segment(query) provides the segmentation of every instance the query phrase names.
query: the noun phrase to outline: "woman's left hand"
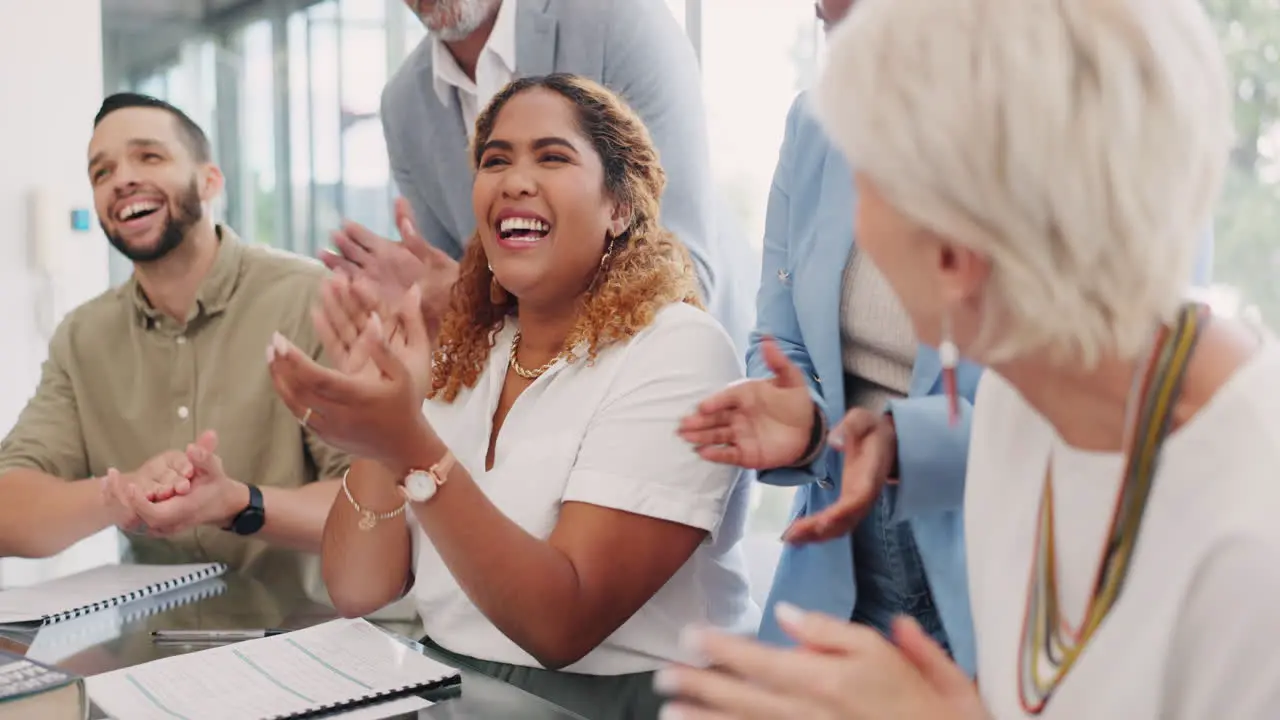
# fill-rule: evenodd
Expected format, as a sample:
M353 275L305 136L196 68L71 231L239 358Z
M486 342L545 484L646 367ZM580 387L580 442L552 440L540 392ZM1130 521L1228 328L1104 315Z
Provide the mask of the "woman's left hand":
M797 649L772 648L751 639L710 631L698 632L692 645L709 664L709 670L683 667L662 669L654 682L660 692L677 698L664 709L663 720L770 720L786 718L813 720L853 720L893 718L912 720L985 720L989 717L972 682L913 620L901 618L894 625L895 646L869 627L781 605L777 607L780 625L801 644Z
M420 291L412 289L404 295L392 321L384 323L375 313L368 319L356 343L378 372L364 368L332 369L322 366L277 333L269 353L269 368L277 393L299 421L329 444L351 454L378 460L394 466L399 459L412 452L425 427L421 406L430 382L431 348L419 306ZM389 338L391 328L399 328L395 338Z

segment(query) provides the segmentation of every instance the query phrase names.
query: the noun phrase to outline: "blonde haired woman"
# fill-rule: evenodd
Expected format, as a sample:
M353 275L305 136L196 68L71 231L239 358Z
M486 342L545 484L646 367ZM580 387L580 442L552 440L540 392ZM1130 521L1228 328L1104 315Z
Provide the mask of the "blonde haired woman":
M659 676L658 686L683 698L666 717L945 718L1271 718L1280 706L1280 616L1273 606L1280 593L1280 482L1280 348L1254 332L1183 300L1197 236L1219 191L1230 143L1230 96L1226 71L1205 13L1197 0L863 0L833 34L830 61L817 96L823 124L858 172L857 236L905 304L921 339L987 366L976 397L964 500L969 581L977 642L977 690L910 621L897 621L892 644L866 629L780 605L776 615L803 648L787 652L703 632L692 640L717 670L670 669Z

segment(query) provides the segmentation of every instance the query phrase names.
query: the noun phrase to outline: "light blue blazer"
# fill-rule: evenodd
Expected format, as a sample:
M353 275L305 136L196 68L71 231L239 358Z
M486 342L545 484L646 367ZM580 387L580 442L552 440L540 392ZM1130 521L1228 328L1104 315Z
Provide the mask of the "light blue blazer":
M773 336L787 356L807 374L813 395L833 427L846 413L840 322L842 275L853 246L854 188L851 170L806 107L806 95L800 95L791 108L767 211L761 286L757 297L757 324L748 354L748 375L761 378L770 374L759 351L759 340ZM939 474L958 475L950 484L961 485L965 465L969 410L981 369L965 363L958 370L958 388L963 399L962 422L953 427L948 424L937 352L923 345L917 352L908 398L891 404L897 432L901 482L898 503L914 510L910 522L935 603L957 662L972 672L974 651L964 559L962 514L956 506L929 511L929 498L910 498L915 476ZM772 606L779 600L844 618L851 616L857 597L851 539L846 536L823 544L785 547L774 580L760 634L766 642L791 644L772 616ZM840 494L842 456L829 449L809 468L765 471L759 479L774 485L797 486L792 516L815 514L835 502Z
M825 136L802 93L792 105L768 204L761 285L757 300L757 323L748 354L748 375L758 378L770 375L759 350L760 339L770 335L809 378L811 392L833 426L846 413L840 320L842 275L854 243L853 223L855 200L852 173L846 161ZM919 346L907 398L890 403L897 434L900 475L894 518L910 522L932 594L956 662L972 675L975 651L965 567L962 503L972 403L982 368L963 362L957 372L961 409L960 422L950 426L941 384L939 357L933 347ZM850 617L857 597L851 540L847 536L822 544L785 547L777 569L760 631L762 640L781 645L792 644L772 615L773 604L783 601L840 617ZM797 488L791 517L814 514L835 502L840 494L842 457L830 448L808 468L771 470L760 474L761 482ZM1197 262L1194 281L1207 285L1212 265L1213 235L1207 232Z

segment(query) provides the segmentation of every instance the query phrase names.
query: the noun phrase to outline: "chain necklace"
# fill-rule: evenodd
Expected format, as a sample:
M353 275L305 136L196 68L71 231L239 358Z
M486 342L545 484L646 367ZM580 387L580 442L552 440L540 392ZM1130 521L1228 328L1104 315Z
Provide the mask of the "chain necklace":
M1028 715L1039 716L1080 656L1090 640L1117 601L1129 571L1147 501L1150 496L1162 446L1171 430L1173 410L1180 392L1187 364L1208 316L1207 307L1191 304L1184 306L1174 327L1160 329L1137 396L1138 410L1131 423L1127 423L1125 470L1095 581L1080 625L1073 629L1062 613L1058 594L1051 465L1046 469L1018 663L1018 682L1021 707Z
M509 367L515 371L519 376L526 379L535 380L546 372L567 355L567 351L563 350L540 367L533 369L526 368L517 361L517 353L521 337L521 333L517 330L512 340L509 356Z

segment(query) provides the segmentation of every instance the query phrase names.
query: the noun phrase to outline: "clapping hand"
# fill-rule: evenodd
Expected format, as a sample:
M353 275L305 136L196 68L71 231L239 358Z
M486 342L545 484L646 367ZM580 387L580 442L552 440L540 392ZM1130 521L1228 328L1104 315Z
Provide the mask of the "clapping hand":
M710 461L763 470L800 465L815 430L816 413L803 372L785 356L774 340L767 338L761 344L761 353L773 377L736 383L700 403L694 413L682 419L678 432L682 438L694 445L701 456ZM814 515L800 518L783 534L786 541L798 544L830 540L850 532L866 514L887 481L896 453L896 437L891 417L855 407L824 440L844 454L839 500Z
M414 450L423 424L422 403L429 388L432 350L420 308L420 292L415 285L401 299L392 318L385 320L377 313L370 313L362 320L355 318L360 312L357 289L350 303L322 304L322 311L315 316L317 332L336 368L324 368L277 333L268 352L270 370L276 391L298 420L328 443L351 454L392 463ZM344 329L345 322L361 328L350 342L350 329Z
M377 372L370 362L367 343L358 342L372 317L394 317L394 305L386 305L375 289L363 280L354 280L345 275L337 274L326 279L321 288L320 301L312 310L312 321L327 356L335 368L348 375L358 375L364 372ZM403 342L403 333L396 328L391 328L392 339ZM269 350L269 358L274 352L274 344Z
M851 409L829 436L829 443L843 454L839 499L816 513L798 518L783 535L785 541L796 544L827 541L848 534L865 517L886 484L897 453L897 439L891 416L861 408Z
M223 526L248 503L248 492L246 486L228 477L217 454L218 438L214 431L206 431L183 451L167 451L143 466L147 468L161 458L170 466L179 464L175 457L182 457L182 467L189 468L190 477L179 482L175 492L148 492L149 486L137 480L139 473L122 474L114 468L109 469L104 481L104 491L110 495L114 502L128 511L129 520L123 527L130 530L145 529L150 535L167 536L204 524Z
M190 492L192 478L196 470L182 451L172 450L158 454L142 464L137 470L129 473L122 473L111 467L100 479L101 498L110 511L114 524L126 531L138 531L144 526L138 517L129 498L136 495L150 502L159 502Z
M699 454L709 461L756 469L769 469L799 464L812 436L815 419L814 405L803 372L782 353L774 339L764 339L761 349L764 359L774 377L739 382L702 401L692 414L682 419L678 432L683 439L695 446Z
M773 720L797 718L808 720L987 720L988 716L974 685L913 619L900 618L894 622L892 644L870 627L814 613L806 613L782 603L776 607L780 626L800 644L794 650L771 647L749 638L709 630L691 632L690 643L709 668L676 667L660 670L654 685L661 692L677 699L662 712L664 720Z
M391 241L354 222L348 222L331 236L337 252L325 250L320 258L331 270L375 288L381 305L395 307L410 287L417 285L421 291L420 305L429 333L434 337L435 330L449 305L452 287L458 276L458 263L421 236L414 225L410 205L404 198L398 198L395 210L396 224L401 236L401 242Z

